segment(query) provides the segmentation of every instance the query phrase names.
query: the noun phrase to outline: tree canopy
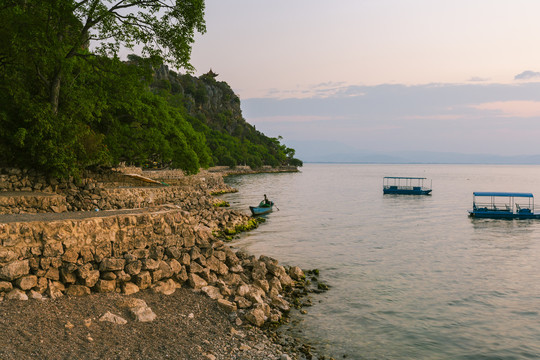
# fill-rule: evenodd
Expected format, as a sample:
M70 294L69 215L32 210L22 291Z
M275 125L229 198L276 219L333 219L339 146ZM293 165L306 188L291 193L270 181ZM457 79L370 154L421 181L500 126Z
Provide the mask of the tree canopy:
M215 80L216 74L198 79L186 74L178 77L185 80L172 83L168 80L156 80L156 70L165 62L188 72L193 69L189 62L195 33L205 31L204 0L4 0L0 5L0 165L5 165L35 168L56 176L76 175L89 166L114 165L123 162L144 166L167 166L180 168L190 173L197 172L200 167L225 164L275 165L294 162L289 149L238 120L239 100L227 86ZM238 110L219 111L213 109L205 112L203 104L210 100L207 86L216 86L225 95L220 100L234 105ZM120 61L119 50L136 46L144 55L131 57L129 61Z

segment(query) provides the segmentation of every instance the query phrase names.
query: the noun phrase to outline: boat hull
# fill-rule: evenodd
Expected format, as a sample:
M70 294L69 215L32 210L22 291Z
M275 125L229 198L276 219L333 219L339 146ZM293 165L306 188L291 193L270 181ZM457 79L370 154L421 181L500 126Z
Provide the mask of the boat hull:
M500 219L516 219L520 220L525 219L540 219L540 214L536 213L517 213L501 211L469 211L469 217L479 218Z
M250 210L253 216L261 215L269 213L273 211L273 206L267 207L260 207L250 206Z
M421 190L413 189L383 189L383 194L388 194L409 195L430 195L430 194L432 190L430 189L419 189Z

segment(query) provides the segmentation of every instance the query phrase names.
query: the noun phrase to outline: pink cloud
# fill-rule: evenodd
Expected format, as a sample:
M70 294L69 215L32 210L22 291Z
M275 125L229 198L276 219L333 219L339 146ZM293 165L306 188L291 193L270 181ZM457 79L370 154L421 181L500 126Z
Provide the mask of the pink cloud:
M495 111L501 113L497 116L504 117L516 117L525 118L540 117L540 101L501 101L495 102L484 103L476 105L470 107L480 110L484 110Z

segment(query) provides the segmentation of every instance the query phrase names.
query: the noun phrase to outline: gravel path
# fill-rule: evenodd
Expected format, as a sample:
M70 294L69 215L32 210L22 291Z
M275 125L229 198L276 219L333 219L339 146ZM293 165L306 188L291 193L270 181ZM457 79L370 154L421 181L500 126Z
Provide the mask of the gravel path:
M286 355L280 345L276 345L260 330L250 326L236 325L235 320L218 307L216 302L201 294L182 288L169 296L146 291L128 296L144 300L157 316L153 322L137 322L123 305L127 296L116 294L98 294L77 298L64 297L53 300L4 300L0 305L0 359L6 360L15 359L182 359L190 360L228 359L294 359L295 355ZM108 311L127 320L126 324L121 325L98 320Z

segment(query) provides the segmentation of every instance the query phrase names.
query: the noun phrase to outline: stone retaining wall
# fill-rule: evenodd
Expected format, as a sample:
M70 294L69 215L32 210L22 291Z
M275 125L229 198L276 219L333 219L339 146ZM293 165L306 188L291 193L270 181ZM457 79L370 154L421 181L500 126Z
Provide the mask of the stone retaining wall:
M233 225L247 222L248 216L222 209L189 212L181 209L162 209L153 212L76 220L0 224L0 296L9 299L30 297L39 298L45 296L53 298L64 295L78 296L96 292L121 292L127 295L149 287L167 294L180 286L188 286L204 292L229 311L241 310L247 320L259 327L267 321L280 321L283 312L289 310L289 304L281 297L282 289L293 284L292 276L299 279L304 275L296 268L289 271L269 257L256 258L241 252L235 253L226 244L214 237L212 232L225 222Z
M12 174L0 174L0 214L37 213L51 212L84 211L142 208L170 203L174 203L189 207L200 200L205 201L207 196L213 192L230 192L235 190L225 184L221 175L205 173L196 176L184 177L173 186L146 186L146 183L134 180L129 186L115 186L123 176L122 174L96 174L91 177L81 180L78 184L68 181L47 180L43 177L23 171L11 169Z
M53 212L58 213L67 211L67 204L65 196L56 194L49 194L29 192L21 192L4 193L0 192L0 214L38 213Z

